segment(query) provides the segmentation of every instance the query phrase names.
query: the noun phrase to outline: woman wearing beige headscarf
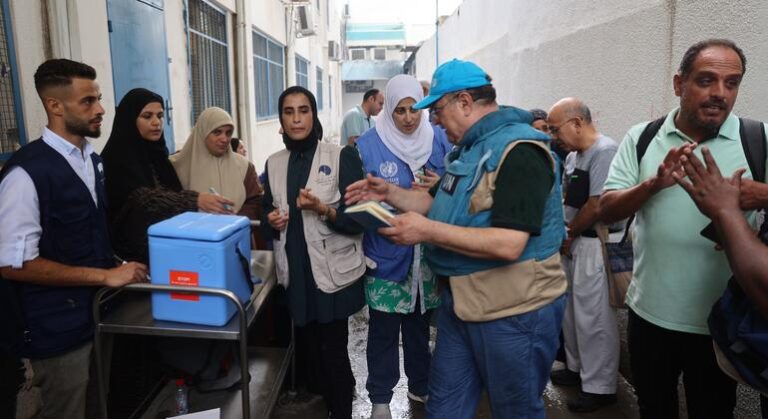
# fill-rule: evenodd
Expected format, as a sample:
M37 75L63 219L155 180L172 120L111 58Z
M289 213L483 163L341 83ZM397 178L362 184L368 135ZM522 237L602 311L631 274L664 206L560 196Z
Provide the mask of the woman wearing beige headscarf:
M208 212L221 213L234 213L254 219L259 219L261 198L263 191L259 183L254 165L244 157L232 151L230 143L234 129L234 123L230 115L222 108L212 107L202 112L184 146L179 153L170 157L183 188L200 192L208 192L215 191L221 195L218 200L209 202L207 207L201 209Z

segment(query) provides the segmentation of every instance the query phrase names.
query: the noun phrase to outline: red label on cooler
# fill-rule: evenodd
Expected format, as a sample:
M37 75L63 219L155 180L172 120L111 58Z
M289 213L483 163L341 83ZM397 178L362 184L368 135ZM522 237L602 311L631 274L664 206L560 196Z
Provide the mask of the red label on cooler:
M170 285L197 287L199 286L198 273L196 272L174 271L170 271ZM182 293L171 293L169 297L173 300L199 301L200 297L198 294Z

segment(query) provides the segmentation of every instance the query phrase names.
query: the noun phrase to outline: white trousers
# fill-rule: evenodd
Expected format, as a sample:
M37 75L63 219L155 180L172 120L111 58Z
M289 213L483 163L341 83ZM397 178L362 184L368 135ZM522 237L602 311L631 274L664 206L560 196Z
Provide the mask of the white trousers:
M580 373L582 391L597 394L612 394L616 393L618 371L620 352L619 336L615 309L609 305L608 285L604 267L601 246L598 238L579 237L574 240L571 247L573 258L563 257L562 264L569 283L569 293L563 323L563 331L568 370Z

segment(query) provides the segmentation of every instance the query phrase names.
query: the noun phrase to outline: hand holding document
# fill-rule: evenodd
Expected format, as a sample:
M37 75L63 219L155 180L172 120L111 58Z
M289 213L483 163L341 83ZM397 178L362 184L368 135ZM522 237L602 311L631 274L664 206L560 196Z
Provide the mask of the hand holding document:
M367 230L371 230L383 227L391 227L390 221L394 216L390 211L385 208L377 201L367 201L346 208L345 215L351 218Z

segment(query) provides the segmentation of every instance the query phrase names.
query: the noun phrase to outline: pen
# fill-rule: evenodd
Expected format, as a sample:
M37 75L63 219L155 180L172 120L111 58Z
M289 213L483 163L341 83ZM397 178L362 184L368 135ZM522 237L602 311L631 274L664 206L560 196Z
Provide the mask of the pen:
M209 187L209 192L217 196L221 196L213 187ZM223 204L223 208L228 211L231 210L231 206L227 204Z

